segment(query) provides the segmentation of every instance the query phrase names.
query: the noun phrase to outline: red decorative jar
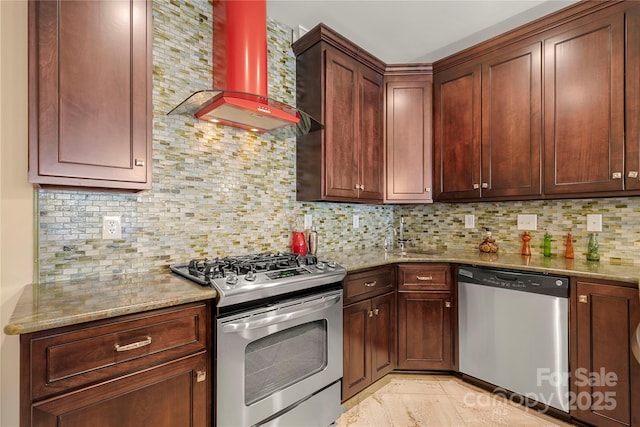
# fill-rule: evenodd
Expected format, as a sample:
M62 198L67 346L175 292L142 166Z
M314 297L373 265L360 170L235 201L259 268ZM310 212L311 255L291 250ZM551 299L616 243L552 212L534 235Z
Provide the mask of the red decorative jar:
M303 255L307 255L307 247L306 238L303 231L294 231L292 238L292 252L298 254Z

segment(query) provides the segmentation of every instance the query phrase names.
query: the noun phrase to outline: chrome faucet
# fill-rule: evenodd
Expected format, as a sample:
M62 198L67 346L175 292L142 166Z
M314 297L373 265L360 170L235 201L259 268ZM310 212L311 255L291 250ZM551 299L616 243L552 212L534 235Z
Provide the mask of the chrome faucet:
M398 246L401 251L404 252L405 250L406 239L404 237L404 216L401 215L400 220L399 232L398 241Z

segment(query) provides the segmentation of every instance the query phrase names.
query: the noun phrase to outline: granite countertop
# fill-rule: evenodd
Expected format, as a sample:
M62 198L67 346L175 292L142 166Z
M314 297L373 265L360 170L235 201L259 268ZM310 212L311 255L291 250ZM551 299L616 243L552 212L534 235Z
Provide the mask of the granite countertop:
M590 262L580 259L567 259L558 256L546 257L539 255L523 256L519 254L513 254L499 253L491 254L474 251L447 250L437 252L421 251L409 252L405 255L401 255L397 252L386 253L381 249L374 248L373 250L364 250L356 254L349 252L324 252L319 254L320 258L335 261L344 267L349 271L353 271L393 263L420 262L438 262L458 264L469 264L499 268L540 272L544 273L568 276L576 276L595 279L625 282L636 284L640 287L640 267L636 264L617 264L606 262Z
M25 286L8 324L4 328L5 333L11 335L23 334L123 315L216 298L217 294L214 289L201 286L171 273L167 270L155 273L141 274L103 278L75 280L50 283L32 284Z
M24 289L4 332L11 335L22 334L65 326L197 301L215 299L217 295L215 289L203 287L166 270L153 273L27 285ZM435 262L476 265L510 269L540 272L559 275L625 282L640 286L640 268L633 264L617 264L605 262L590 262L580 259L572 260L553 256L549 258L533 255L527 258L517 254L487 254L476 252L450 250L434 253L417 251L402 255L396 252L386 253L381 249L375 248L355 252L319 252L320 259L336 261L349 271L353 271L388 264L412 262Z

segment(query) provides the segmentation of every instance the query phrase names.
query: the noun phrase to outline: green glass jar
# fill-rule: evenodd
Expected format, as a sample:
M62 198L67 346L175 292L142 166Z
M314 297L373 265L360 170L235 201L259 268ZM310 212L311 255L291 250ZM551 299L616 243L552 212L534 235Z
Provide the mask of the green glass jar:
M546 258L551 256L551 236L547 231L544 236L543 245L543 254Z
M589 261L598 261L600 260L600 256L598 251L599 247L596 233L592 233L589 238L588 244L587 259Z

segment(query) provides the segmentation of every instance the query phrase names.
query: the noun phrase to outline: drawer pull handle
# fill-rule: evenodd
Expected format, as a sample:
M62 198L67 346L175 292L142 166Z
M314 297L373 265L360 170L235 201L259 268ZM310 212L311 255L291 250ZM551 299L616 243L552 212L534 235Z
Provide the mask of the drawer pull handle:
M612 179L621 179L622 177L622 173L620 172L615 172L613 173L612 174Z
M586 295L579 295L578 299L579 303L588 303L588 296Z
M115 344L114 349L115 347L115 351L120 352L127 351L143 347L151 344L152 340L152 338L148 336L145 340L125 345L123 345Z
M372 281L374 282L365 282L364 285L366 287L372 287L376 285L377 283L377 281Z
M196 382L202 382L206 380L206 371L197 371L196 374Z
M445 307L448 308L452 307L451 306L451 302L450 301L446 301L445 303Z
M144 161L139 159L135 159L135 166L141 167L145 166L145 162Z
M432 281L433 279L433 277L431 276L417 276L417 280L422 281Z
M371 317L369 318L373 317L374 313L373 315L373 311L369 311L368 313L368 317Z
M377 308L374 309L374 313L377 317L379 314L379 309Z

